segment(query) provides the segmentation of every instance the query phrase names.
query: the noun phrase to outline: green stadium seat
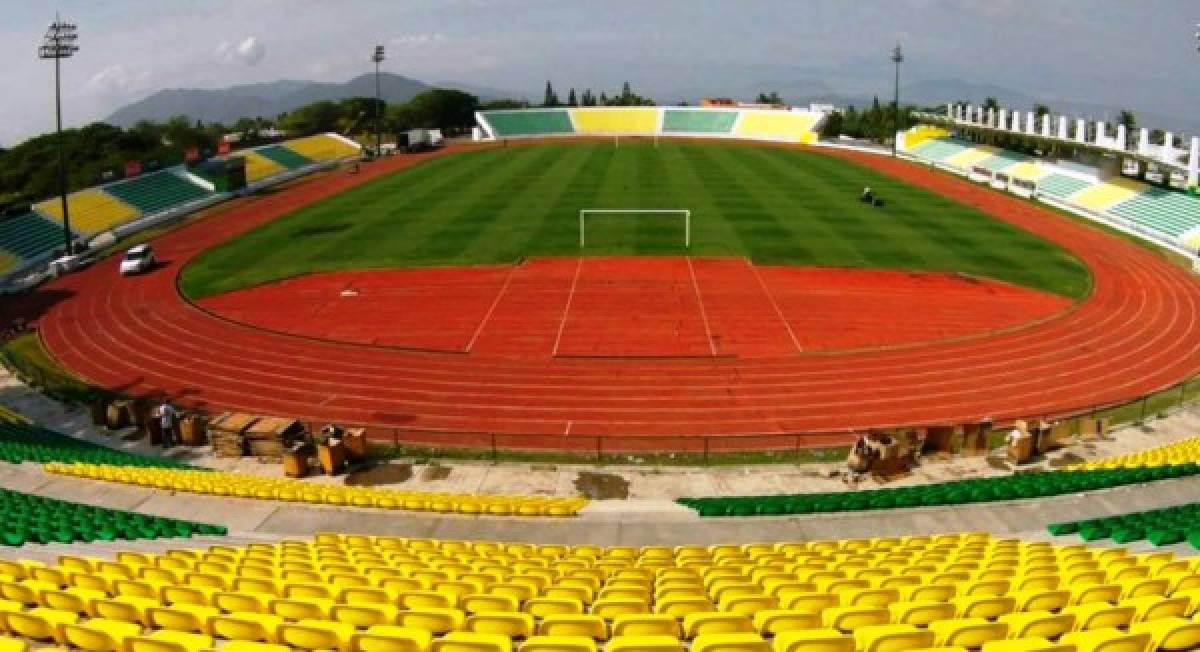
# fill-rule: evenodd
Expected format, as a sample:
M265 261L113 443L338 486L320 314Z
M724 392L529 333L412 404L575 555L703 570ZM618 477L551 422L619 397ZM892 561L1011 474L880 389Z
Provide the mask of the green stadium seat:
M104 186L101 189L146 214L153 214L187 202L202 198L209 194L208 190L192 183L168 170L138 176L133 179Z
M497 111L481 112L485 119L492 128L494 136L501 137L572 134L575 130L567 111L559 109L543 110Z
M290 170L313 164L312 160L286 147L279 145L272 146L262 147L254 150L255 153L268 159Z

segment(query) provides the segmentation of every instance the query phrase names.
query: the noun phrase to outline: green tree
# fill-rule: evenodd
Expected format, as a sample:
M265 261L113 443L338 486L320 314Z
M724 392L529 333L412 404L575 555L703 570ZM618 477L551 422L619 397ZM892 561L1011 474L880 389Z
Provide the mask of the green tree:
M983 105L985 112L989 109L999 111L999 104L997 98L989 96L985 98Z
M760 92L756 99L756 103L762 104L779 105L783 104L784 102L776 91L772 91L769 93Z
M547 80L544 92L544 98L542 106L547 107L556 107L561 105L558 97L552 86L551 82Z
M1033 108L1036 116L1039 120L1044 116L1047 115L1051 112L1049 108L1046 104L1040 103L1036 103Z
M569 90L567 101L567 106L572 107L576 107L579 105L577 99L576 92L573 86Z
M424 128L438 128L448 132L468 129L475 124L474 113L479 107L478 97L461 91L448 89L433 89L418 94L405 103L389 110L389 120L397 129Z
M496 99L485 103L479 108L482 110L494 110L517 109L528 108L529 103L521 100L507 99Z
M1116 123L1125 126L1127 134L1132 132L1137 129L1137 123L1135 114L1132 110L1124 109L1119 111Z

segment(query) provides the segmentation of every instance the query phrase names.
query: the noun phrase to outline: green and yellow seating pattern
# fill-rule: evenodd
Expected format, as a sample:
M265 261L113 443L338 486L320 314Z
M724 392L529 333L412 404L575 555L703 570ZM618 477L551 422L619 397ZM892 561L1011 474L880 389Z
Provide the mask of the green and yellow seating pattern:
M232 155L244 158L245 163L246 182L252 183L271 176L284 172L287 168L257 153L253 150L242 150Z
M817 135L813 130L818 119L817 114L805 112L776 111L771 110L744 110L734 130L734 135L746 138L802 143L816 143Z
M363 487L326 485L285 478L271 478L226 472L135 467L80 463L48 463L43 468L51 473L187 493L396 510L425 511L478 515L567 517L576 515L587 503L587 499L526 496L466 495L378 489Z
M137 209L98 189L87 189L68 195L68 206L72 229L77 232L90 235L102 232L129 221L141 214ZM35 210L59 223L63 220L61 202L57 198L38 203L34 206Z
M657 109L624 108L614 109L572 109L571 115L576 133L586 135L641 134L651 134L658 131L658 117L659 113Z
M335 136L327 134L319 134L312 136L286 141L282 145L288 149L311 161L326 161L343 159L358 156L362 150Z
M113 562L66 555L55 565L0 561L0 627L15 640L53 644L94 652L198 652L215 648L245 652L337 650L341 652L735 652L899 652L931 649L994 652L1148 652L1187 650L1200 646L1200 624L1195 619L1200 589L1196 559L1177 559L1170 553L1133 554L1123 548L1101 549L995 539L985 533L734 545L618 547L546 545L325 534L312 540L175 550L160 554L118 553Z

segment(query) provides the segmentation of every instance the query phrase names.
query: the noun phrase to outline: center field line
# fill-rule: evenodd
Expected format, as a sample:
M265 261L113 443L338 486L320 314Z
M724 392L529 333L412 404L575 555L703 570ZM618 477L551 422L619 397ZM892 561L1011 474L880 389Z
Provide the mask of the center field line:
M774 310L787 331L795 347L798 352L803 352L803 348L793 330L780 309L773 295L761 277L756 267L753 263L747 262L759 284Z
M511 266L510 270L491 305L479 324L472 337L465 348L465 353L470 353L478 338L479 338L509 286L517 268L515 264Z
M579 257L568 298L564 306L562 316L552 352L552 357L556 357L558 352L570 309L576 289L579 277L581 273L583 258Z
M718 353L717 347L713 337L703 301L699 291L698 282L693 268L692 257L688 256L686 259L693 288L698 304L699 309L707 340L710 346L710 352L715 357Z

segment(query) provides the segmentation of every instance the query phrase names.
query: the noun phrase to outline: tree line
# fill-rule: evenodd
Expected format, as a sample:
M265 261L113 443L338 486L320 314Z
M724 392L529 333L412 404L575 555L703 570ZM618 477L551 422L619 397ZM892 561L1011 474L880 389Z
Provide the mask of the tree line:
M581 93L577 93L573 86L569 90L565 102L561 100L551 81L547 80L544 91L543 100L540 106L545 108L562 107L628 106L656 106L655 100L639 94L633 91L630 82L624 82L620 91L610 96L603 90L597 97L590 88L585 88ZM526 108L528 103L522 103L517 106L501 107L488 107L491 108Z
M238 149L281 140L271 129L283 130L286 139L333 131L371 143L377 115L384 134L417 127L440 128L450 135L474 126L474 110L481 108L477 97L457 90L433 89L416 95L407 102L392 105L370 98L356 97L313 103L276 116L243 118L230 125L193 120L185 116L175 116L163 122L141 121L126 129L101 122L62 131L69 192L123 178L126 161L139 161L144 172L182 163L190 149L201 159L215 155L225 134L239 133ZM58 194L58 141L54 132L36 136L8 149L0 149L0 213L24 212L30 204Z

